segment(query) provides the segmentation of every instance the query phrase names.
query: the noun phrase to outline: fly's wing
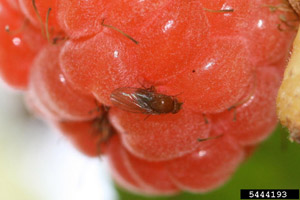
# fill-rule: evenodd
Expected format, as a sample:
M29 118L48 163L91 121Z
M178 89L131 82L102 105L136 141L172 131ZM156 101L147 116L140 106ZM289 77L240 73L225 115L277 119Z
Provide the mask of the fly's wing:
M141 99L136 93L138 89L136 88L124 87L126 88L119 88L113 91L111 94L110 98L113 105L121 109L129 112L138 113L147 113L151 114L152 110L148 105L147 102L141 101Z

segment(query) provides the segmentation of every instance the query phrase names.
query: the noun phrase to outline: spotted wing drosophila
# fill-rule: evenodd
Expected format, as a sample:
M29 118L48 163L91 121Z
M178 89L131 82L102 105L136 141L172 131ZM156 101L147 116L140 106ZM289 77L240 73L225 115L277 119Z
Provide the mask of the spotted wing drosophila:
M111 94L110 98L113 105L123 110L136 113L140 113L154 115L164 114L171 113L175 114L180 110L183 103L179 102L175 96L170 96L159 93L158 94L153 86L150 88L144 89L140 88L136 88L126 87L115 89Z

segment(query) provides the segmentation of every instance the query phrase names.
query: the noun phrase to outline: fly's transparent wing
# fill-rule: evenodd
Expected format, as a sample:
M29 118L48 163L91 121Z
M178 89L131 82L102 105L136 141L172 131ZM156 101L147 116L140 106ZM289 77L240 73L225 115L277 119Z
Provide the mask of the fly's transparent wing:
M113 91L111 94L110 98L113 105L121 109L129 112L138 113L147 113L151 114L152 110L148 105L147 102L142 101L140 97L137 94L137 92L138 88L135 88L126 87L122 88L119 88Z

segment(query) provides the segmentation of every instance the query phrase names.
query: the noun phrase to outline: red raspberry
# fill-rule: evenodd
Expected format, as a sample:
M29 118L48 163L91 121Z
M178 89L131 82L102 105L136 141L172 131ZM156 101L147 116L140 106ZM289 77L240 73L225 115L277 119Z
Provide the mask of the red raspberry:
M12 1L0 0L1 33L0 54L0 71L4 80L14 87L25 89L29 80L29 86L26 94L28 103L34 112L51 122L69 138L78 149L88 156L107 155L113 176L117 183L131 191L151 195L170 195L184 190L194 192L206 192L218 187L231 177L238 165L253 152L254 148L271 133L276 124L275 105L275 98L293 37L296 17L289 6L278 0L239 1L235 0L156 0L150 1L130 0L62 0L58 1L26 0ZM111 94L117 91L121 98L114 105L111 100ZM23 26L17 34L13 31L8 33L3 30L7 25L14 31ZM13 43L16 37L21 41L20 46ZM175 99L178 106L174 112ZM127 88L130 93L121 92ZM162 114L165 109L169 112Z
M61 71L58 58L59 52L60 54L61 45L51 45L43 49L36 58L31 71L29 89L27 94L31 100L31 106L38 110L45 117L57 120L67 120L71 121L82 120L89 120L95 118L99 114L96 109L100 106L95 100L92 95L87 95L77 91L72 88Z
M111 167L110 169L114 178L118 184L126 188L135 190L143 194L173 194L179 191L177 187L172 182L171 178L168 174L165 162L151 162L147 161L137 158L129 153L123 146L119 137L115 135L111 140L107 150L108 158L109 163Z
M57 6L58 8L57 19L62 29L72 38L76 38L89 36L94 35L104 28L101 26L101 22L104 17L105 19L107 8L110 8L110 4L118 0L88 0L90 1L82 0L60 0Z
M259 65L266 65L273 64L280 61L285 59L287 55L288 51L292 44L293 39L295 36L295 32L297 25L293 22L298 21L298 17L294 14L290 7L286 1L274 0L256 0L257 3L252 4L249 15L250 17L249 26L241 30L241 32L245 33L248 38L251 42L249 44L249 48L253 55L253 60ZM290 14L285 13L290 11Z
M135 55L138 49L136 44L135 44L119 33L106 27L107 30L98 34L91 38L86 40L73 40L67 41L62 50L60 60L61 58L61 66L66 77L73 85L77 89L94 94L98 101L106 105L111 105L110 98L111 92L115 89L122 86L131 86L134 84L138 87L138 82L137 78L138 70L132 66L133 67L127 67L124 62L128 63L132 59L127 55ZM99 79L94 77L101 77Z
M216 125L212 127L220 134L225 132L229 132L240 144L247 145L251 145L256 144L264 139L269 136L270 132L273 130L277 120L276 113L274 110L275 104L275 100L277 93L281 80L279 71L273 68L267 67L262 67L257 69L256 76L256 80L250 88L250 90L254 90L253 95L243 98L250 99L242 105L238 106L235 110L226 111L220 114L213 116L213 120ZM235 120L231 120L235 118Z
M8 3L10 7L14 9L19 10L19 4L18 0L3 0L6 1L7 5Z
M180 73L175 77L170 79L165 85L167 91L174 91L173 93L177 94L182 93L177 97L184 100L184 106L195 111L207 113L214 113L224 111L232 105L236 103L241 96L245 93L246 89L254 75L253 68L254 70L253 64L250 59L250 54L247 48L247 41L242 37L235 36L225 37L217 37L211 36L208 41L205 42L206 47L201 50L205 52L211 52L209 55L205 54L200 54L190 60L190 65L186 66L185 70Z
M31 23L37 27L39 27L44 26L47 18L47 13L49 12L48 24L50 28L55 30L55 32L59 32L61 29L59 25L58 24L56 16L57 10L57 1L55 0L43 0L45 1L37 0L19 0L20 7L26 18L30 20ZM35 9L33 5L35 5L37 9ZM50 12L49 8L51 8Z
M171 161L153 162L137 158L129 153L122 147L121 142L116 136L110 141L110 145L107 152L113 176L118 184L128 189L135 189L135 192L155 194L172 194L176 193L180 190L186 190L194 192L205 192L215 188L225 182L232 174L243 159L244 157L244 150L231 138L224 136L218 140L207 143L205 148L200 148L192 153Z
M68 137L75 146L82 152L86 155L93 157L98 156L101 154L105 153L106 149L106 138L104 138L105 134L103 130L96 124L101 123L101 119L95 119L95 120L80 122L56 122L55 125L64 135ZM105 141L103 142L100 141Z
M3 0L0 3L0 10L1 8L0 17L0 71L2 78L11 86L18 89L23 89L27 88L28 78L28 74L33 60L35 56L45 43L41 35L39 30L35 29L31 24L29 24L28 20L17 11L8 6L7 2ZM12 3L14 1L9 1Z
M112 123L120 133L124 144L128 150L137 156L150 160L165 160L174 158L185 154L194 150L203 144L198 142L196 138L205 138L209 137L210 127L211 129L211 123L206 124L203 115L198 113L194 113L184 109L173 115L167 115L151 116L145 120L145 115L142 114L130 113L116 109L112 109L110 112L110 120Z

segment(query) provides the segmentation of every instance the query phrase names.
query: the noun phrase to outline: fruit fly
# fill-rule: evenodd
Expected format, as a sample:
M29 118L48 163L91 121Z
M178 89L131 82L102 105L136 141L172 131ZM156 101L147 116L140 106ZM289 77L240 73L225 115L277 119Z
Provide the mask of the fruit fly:
M139 88L134 88L126 87L115 89L111 94L110 98L113 105L123 110L131 112L155 115L171 113L175 114L175 113L179 112L183 103L179 102L175 96L170 96L156 92L155 88L153 86L145 89Z

